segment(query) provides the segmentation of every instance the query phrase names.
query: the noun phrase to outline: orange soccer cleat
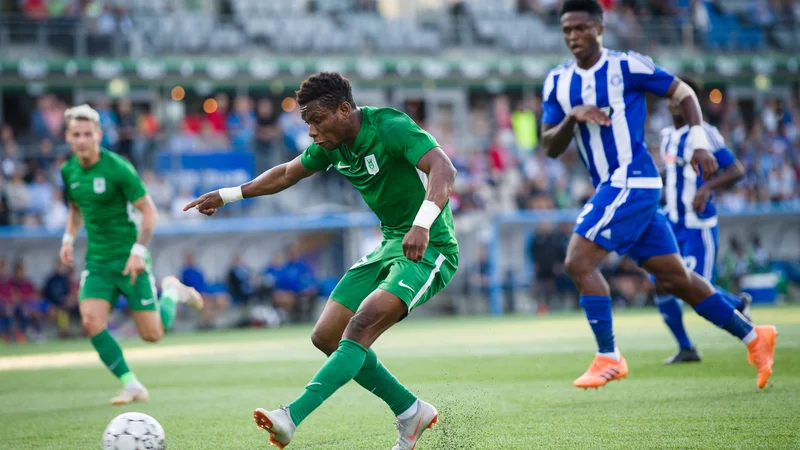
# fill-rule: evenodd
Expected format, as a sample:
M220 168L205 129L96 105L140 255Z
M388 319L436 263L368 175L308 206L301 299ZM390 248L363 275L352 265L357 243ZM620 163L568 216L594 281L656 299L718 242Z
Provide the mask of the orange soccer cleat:
M776 327L769 325L763 325L754 327L757 337L747 345L748 353L748 360L749 364L755 366L758 372L757 385L759 389L764 388L769 380L774 362L774 354L776 342L778 334Z
M618 362L612 358L597 355L588 370L580 377L573 382L574 386L585 389L592 388L596 389L605 385L610 381L617 380L627 377L628 371L628 365L622 356Z

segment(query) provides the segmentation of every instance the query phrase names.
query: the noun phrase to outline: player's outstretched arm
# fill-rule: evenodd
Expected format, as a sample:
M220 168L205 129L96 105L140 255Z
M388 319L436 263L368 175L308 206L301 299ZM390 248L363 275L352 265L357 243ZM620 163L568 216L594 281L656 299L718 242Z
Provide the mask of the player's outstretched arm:
M426 153L417 164L417 168L428 175L428 184L425 199L417 214L411 229L404 238L403 243L404 253L409 260L417 262L422 259L429 241L429 228L438 217L448 201L457 175L457 171L450 160L440 147L435 147Z
M203 214L210 216L219 208L229 203L247 198L276 194L294 185L303 179L313 175L317 171L308 169L302 164L300 155L289 162L276 166L266 171L253 180L237 187L225 188L207 193L185 206L184 211L195 208Z
M694 150L691 163L696 173L700 174L702 169L702 176L704 180L708 180L718 170L718 164L715 157L710 153L710 144L707 138L705 130L702 125L702 111L698 100L694 92L691 87L675 76L665 96L679 101L683 117L690 127L689 138L691 140Z
M68 215L65 232L62 238L62 245L59 254L60 259L63 264L71 267L73 263L73 243L83 224L83 219L82 214L78 206L74 203L70 201L69 204Z

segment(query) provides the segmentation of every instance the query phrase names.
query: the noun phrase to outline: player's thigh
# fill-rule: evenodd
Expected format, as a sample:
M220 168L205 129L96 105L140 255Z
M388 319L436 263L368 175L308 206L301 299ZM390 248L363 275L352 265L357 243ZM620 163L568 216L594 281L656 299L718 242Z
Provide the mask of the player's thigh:
M157 342L164 336L164 328L159 311L152 310L132 310L133 319L139 335L142 339L148 342Z
M692 238L687 240L686 244L682 246L682 254L687 267L710 282L714 282L715 268L715 264L717 252L718 235L715 228L707 228L703 229L698 229L688 230Z
M107 327L108 319L112 310L112 303L104 298L85 298L80 301L79 308L83 327L88 332L89 336L93 336L103 331Z
M662 216L657 212L660 195L660 189L640 189L618 188L607 185L601 185L595 194L584 207L576 222L574 233L609 252L615 251L620 254L626 254L634 247L654 216ZM572 253L568 247L568 263L571 259L573 265L581 262L581 258L596 256L605 257L603 253L579 239L571 241Z
M329 298L355 313L361 304L379 285L388 272L383 269L382 261L378 260L362 264L358 263L349 269L335 287Z
M116 304L119 293L117 286L116 279L117 275L114 271L102 264L92 263L87 263L86 269L81 274L78 298L80 304L89 299L100 299L106 301L113 308Z
M429 246L421 260L415 263L404 257L397 258L392 261L389 272L385 279L380 283L379 288L393 294L405 304L409 312L428 301L435 295L446 287L455 275L458 265L458 254L442 254L436 249Z
M315 325L311 335L312 343L319 349L328 355L335 351L347 325L355 313L344 305L332 299L328 299L324 309Z
M655 214L649 218L638 237L627 253L632 259L661 281L659 276L664 270L685 270L675 235L666 217L661 214ZM681 265L680 269L674 267L675 260ZM665 269L660 269L662 264L666 264ZM659 272L650 271L651 267ZM669 263L658 263L663 260ZM657 260L652 264L651 259Z

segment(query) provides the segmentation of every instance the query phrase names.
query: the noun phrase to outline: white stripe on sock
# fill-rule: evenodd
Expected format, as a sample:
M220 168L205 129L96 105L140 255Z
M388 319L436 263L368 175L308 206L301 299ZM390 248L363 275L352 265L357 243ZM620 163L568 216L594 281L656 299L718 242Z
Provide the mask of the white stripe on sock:
M742 337L742 342L746 345L747 345L751 342L756 339L757 335L755 328L753 328L743 339Z

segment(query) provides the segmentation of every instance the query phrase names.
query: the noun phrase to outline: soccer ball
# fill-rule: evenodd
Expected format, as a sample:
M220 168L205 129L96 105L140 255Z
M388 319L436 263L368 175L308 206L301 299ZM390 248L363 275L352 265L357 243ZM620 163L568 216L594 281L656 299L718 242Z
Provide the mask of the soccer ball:
M143 413L127 412L114 418L105 429L103 436L103 450L162 450L166 448L164 428L152 417Z

